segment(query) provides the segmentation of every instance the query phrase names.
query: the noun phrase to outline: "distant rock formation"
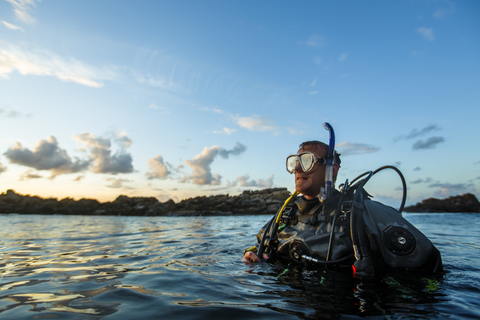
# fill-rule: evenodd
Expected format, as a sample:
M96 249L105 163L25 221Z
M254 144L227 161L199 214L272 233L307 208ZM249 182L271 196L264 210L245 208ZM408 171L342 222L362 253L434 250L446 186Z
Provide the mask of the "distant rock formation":
M467 213L474 212L480 212L480 204L476 197L470 193L459 195L460 196L454 196L444 199L429 198L422 201L422 202L412 206L405 207L403 211L408 212L463 212Z
M254 191L248 190L237 196L222 195L194 197L176 203L172 200L162 203L153 197L130 197L122 195L112 202L101 203L92 199L83 199L77 200L66 198L59 201L53 197L45 199L37 196L23 195L18 194L13 190L8 190L0 195L0 213L43 214L88 215L111 215L134 216L201 215L223 215L246 214L275 214L290 194L286 188L273 188Z

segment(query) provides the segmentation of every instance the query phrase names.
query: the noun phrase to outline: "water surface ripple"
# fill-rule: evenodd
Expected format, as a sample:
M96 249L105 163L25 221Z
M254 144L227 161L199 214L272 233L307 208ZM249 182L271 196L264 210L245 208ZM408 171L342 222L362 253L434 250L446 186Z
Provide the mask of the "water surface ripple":
M423 214L405 213L405 217L427 235L441 251L447 273L442 277L426 277L419 275L388 275L374 279L355 279L348 271L319 270L293 265L265 263L246 265L241 261L242 250L253 244L255 234L270 216L182 217L63 216L2 214L0 229L0 319L41 319L46 318L69 319L203 319L209 317L224 319L343 319L363 318L378 319L431 318L480 319L480 269L480 214Z

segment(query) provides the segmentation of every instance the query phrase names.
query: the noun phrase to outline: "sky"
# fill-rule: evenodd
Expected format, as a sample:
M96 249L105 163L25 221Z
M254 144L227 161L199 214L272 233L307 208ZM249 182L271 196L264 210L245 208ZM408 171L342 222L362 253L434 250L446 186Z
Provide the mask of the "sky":
M402 171L407 183L407 206L431 197L442 198L471 192L480 199L480 18L480 2L476 0L322 1L139 1L105 0L100 1L0 0L0 193L13 188L17 193L57 198L89 198L112 202L120 194L132 197L155 197L162 201L220 194L238 195L244 191L268 188L294 188L293 176L285 170L285 157L296 153L301 142L311 140L329 141L329 135L322 123L329 122L335 130L336 148L343 159L336 186L385 165L393 165ZM376 200L398 207L402 197L401 179L393 170L382 170L365 187Z

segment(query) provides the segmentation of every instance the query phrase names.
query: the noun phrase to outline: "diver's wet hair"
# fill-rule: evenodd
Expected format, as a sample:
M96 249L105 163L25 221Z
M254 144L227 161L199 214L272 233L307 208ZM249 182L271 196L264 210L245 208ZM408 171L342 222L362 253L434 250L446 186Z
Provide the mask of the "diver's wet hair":
M303 149L307 150L310 148L315 148L320 147L324 150L325 154L327 154L329 149L329 145L322 142L315 140L310 141L302 142L299 146L300 149ZM334 157L334 162L338 164L340 167L341 162L340 155L342 155L335 150Z

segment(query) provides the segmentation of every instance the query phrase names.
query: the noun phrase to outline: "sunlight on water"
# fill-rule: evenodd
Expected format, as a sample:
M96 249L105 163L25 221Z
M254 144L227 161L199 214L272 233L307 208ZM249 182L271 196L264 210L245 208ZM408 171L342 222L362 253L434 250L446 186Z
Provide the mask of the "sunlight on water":
M362 317L417 318L480 318L479 259L480 216L469 214L408 214L404 216L423 231L441 250L447 274L440 278L427 278L413 275L403 276L389 276L367 282L352 278L351 273L306 269L293 265L279 265L264 263L250 266L241 263L241 251L254 243L254 235L269 216L212 217L156 217L1 215L0 238L0 318L31 319L36 317L77 318L168 318L194 319L210 317L225 318L320 318L346 315Z

